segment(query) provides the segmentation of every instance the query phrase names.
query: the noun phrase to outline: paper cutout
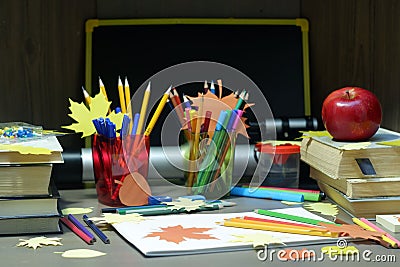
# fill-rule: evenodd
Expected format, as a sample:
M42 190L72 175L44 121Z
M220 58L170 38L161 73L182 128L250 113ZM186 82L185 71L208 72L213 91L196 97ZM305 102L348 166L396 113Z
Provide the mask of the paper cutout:
M278 256L280 260L287 260L287 261L291 260L295 261L304 259L313 258L316 256L314 251L304 248L300 250L294 249L288 249L280 250Z
M184 209L187 211L194 211L200 208L201 207L206 205L205 201L203 200L194 200L187 198L181 198L181 197L176 200L177 201L167 202L163 202L163 204L166 204L170 209L175 210Z
M372 144L371 143L371 142L356 142L352 143L346 144L342 146L340 146L340 149L347 150L365 149Z
M133 173L126 176L123 182L119 192L119 198L121 202L125 205L129 206L133 206L148 205L148 197L151 196L151 190L145 178L141 174L137 172L133 172ZM115 181L120 182L121 181Z
M77 208L71 207L73 208L66 208L61 210L61 213L64 215L73 214L71 215L87 214L93 212L93 208Z
M202 233L210 230L214 228L197 228L195 227L185 228L180 225L175 225L177 226L173 226L162 228L163 227L159 228L163 231L157 232L152 232L145 236L146 237L159 237L160 240L164 240L168 242L172 242L178 244L188 239L218 239L208 234L206 234Z
M360 252L359 251L355 246L348 246L344 247L334 246L326 246L321 248L321 252L325 254L328 254L329 256L330 257L338 255L355 255Z
M257 234L237 235L232 234L236 239L229 241L231 242L252 243L254 248L259 247L264 247L265 245L274 244L281 244L286 245L278 238L276 238L268 234L258 233Z
M138 223L143 221L147 219L146 218L137 213L133 213L122 215L115 213L106 213L102 214L102 217L95 217L89 218L93 221L100 224L106 223L109 224L128 222Z
M28 239L19 239L20 242L17 245L17 247L24 247L36 249L43 246L60 246L63 244L60 242L62 239L62 238L53 237L55 238L48 238L44 236L39 236L41 237L36 237Z
M310 204L306 204L303 206L311 211L318 212L324 215L332 216L336 216L337 215L339 211L336 205L329 203L308 203Z
M22 145L16 144L0 144L0 150L4 150L11 151L19 152L21 154L35 154L37 155L44 154L48 155L51 154L52 150L45 148L29 146Z
M99 251L88 249L71 249L73 250L68 250L64 252L53 252L56 253L62 253L61 256L65 258L92 258L106 255L107 254Z
M333 137L329 134L329 132L325 130L326 131L300 131L302 134L302 136L297 139L300 139L312 137L318 137L327 136L331 138Z
M77 122L72 124L68 126L62 126L62 128L73 130L77 133L82 131L82 138L96 133L96 130L92 121L93 119L104 118L109 118L112 122L116 124L116 128L118 131L121 127L124 114L122 113L118 113L116 114L114 110L108 115L107 115L111 102L107 101L102 93L100 92L93 98L91 98L91 102L88 109L84 103L78 103L73 101L69 98L70 104L69 108L72 113L68 115Z
M233 93L230 94L220 99L214 94L207 90L207 93L203 94L204 98L203 109L205 111L211 111L212 113L209 128L211 130L215 129L216 124L221 111L229 109L234 109L238 100ZM241 118L242 122L237 125L237 133L249 138L246 129L248 127L245 123L246 118ZM187 97L193 102L193 106L199 106L201 101L201 95L199 92L198 97ZM249 107L254 105L253 103L244 105L243 112ZM212 136L209 137L212 138Z
M304 202L299 202L285 201L281 201L281 203L289 206L300 205L304 204L302 203Z
M328 229L328 231L332 232L333 233L339 233L341 237L342 236L347 236L347 235L353 238L357 238L368 239L378 241L380 241L381 236L385 233L374 231L372 231L366 230L361 227L357 225L353 225L347 224L340 225L328 224L322 222L318 224Z
M400 139L397 140L389 141L378 142L377 144L381 145L392 146L400 146Z

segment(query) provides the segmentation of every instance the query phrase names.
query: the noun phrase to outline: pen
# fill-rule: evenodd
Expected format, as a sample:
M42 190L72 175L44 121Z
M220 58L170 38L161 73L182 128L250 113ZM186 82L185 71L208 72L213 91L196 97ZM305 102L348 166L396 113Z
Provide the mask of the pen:
M83 219L84 221L96 234L105 244L109 244L110 242L109 238L95 225L93 221L88 218L87 215L83 215Z
M78 228L88 236L92 239L93 242L97 241L96 240L93 234L86 229L72 214L68 214L68 220L69 220Z
M104 208L101 210L103 214L104 213L118 213L119 210L129 210L142 209L158 207L163 207L167 205L163 204L160 204L158 205L151 205L133 206L120 207L108 208Z
M88 244L91 245L93 244L93 239L88 236L72 223L69 219L65 217L61 217L63 218L60 218L61 222L64 224L72 231L83 240Z

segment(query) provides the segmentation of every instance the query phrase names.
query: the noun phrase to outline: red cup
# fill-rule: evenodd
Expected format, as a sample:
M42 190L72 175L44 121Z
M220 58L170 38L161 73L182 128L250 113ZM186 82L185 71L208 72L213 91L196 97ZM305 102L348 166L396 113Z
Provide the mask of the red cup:
M141 174L146 179L148 174L149 152L150 148L148 136L138 135L127 135L122 141L120 137L112 138L107 138L101 135L94 135L92 146L92 152L94 173L98 200L101 203L110 206L123 206L119 196L120 190L126 176L134 172Z

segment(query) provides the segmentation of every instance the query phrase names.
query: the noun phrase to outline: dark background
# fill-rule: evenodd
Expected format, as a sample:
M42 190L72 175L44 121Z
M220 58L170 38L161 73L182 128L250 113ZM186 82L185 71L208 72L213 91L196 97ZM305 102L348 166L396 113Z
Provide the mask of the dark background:
M322 101L331 90L350 85L356 85L373 91L380 99L383 109L383 127L400 131L400 117L398 105L400 98L400 36L398 32L400 24L400 1L392 0L383 1L379 0L290 0L274 1L270 0L228 1L187 1L177 0L169 1L155 0L149 1L63 0L59 1L45 0L30 1L26 0L0 0L0 121L23 121L43 126L48 129L60 129L60 125L70 125L73 121L68 116L69 97L75 101L82 101L81 87L84 83L85 33L84 23L88 19L97 18L101 19L169 17L250 18L289 18L304 17L310 21L310 40L311 111L313 116L320 117ZM61 138L64 147L81 147L84 142L77 135Z

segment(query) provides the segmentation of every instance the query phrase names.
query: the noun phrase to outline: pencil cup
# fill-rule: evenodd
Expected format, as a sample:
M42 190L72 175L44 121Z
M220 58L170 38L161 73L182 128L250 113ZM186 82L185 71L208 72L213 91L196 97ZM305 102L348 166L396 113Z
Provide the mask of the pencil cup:
M183 163L185 184L190 194L202 194L208 199L216 199L229 196L230 190L232 186L232 178L234 166L234 160L236 140L236 133L218 132L209 132L208 135L201 135L198 137L191 133L189 134L185 133L180 135L180 147L183 157L184 165Z
M121 206L125 205L123 200L123 194L127 195L135 191L134 187L138 186L133 179L124 179L130 174L135 173L147 180L149 156L149 138L141 135L127 135L122 141L120 137L112 138L108 138L101 135L95 135L92 144L92 151L94 172L98 201L103 204L110 206Z

